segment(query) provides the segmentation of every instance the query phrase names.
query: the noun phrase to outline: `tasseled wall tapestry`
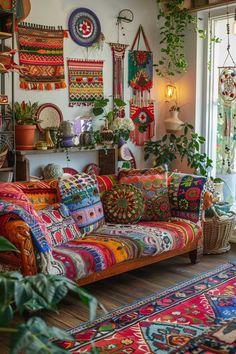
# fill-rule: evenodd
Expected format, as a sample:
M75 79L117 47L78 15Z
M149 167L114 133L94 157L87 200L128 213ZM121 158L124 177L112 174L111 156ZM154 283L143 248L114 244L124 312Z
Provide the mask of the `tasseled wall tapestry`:
M135 125L135 129L131 134L130 138L136 145L143 146L145 141L150 140L154 135L155 122L154 117L154 102L151 100L150 93L153 83L153 56L142 26L140 25L129 53L128 64L128 82L132 89L132 98L130 102L130 115ZM143 37L143 41L147 50L139 50L141 36Z
M64 72L63 41L66 32L59 26L57 30L55 27L38 25L26 23L19 23L18 28L19 64L25 67L24 73L21 73L20 78L20 88L30 90L48 90L64 88L66 87Z
M67 63L68 65L69 89L69 106L75 106L73 105L84 106L91 105L96 100L103 98L103 60L92 60L72 59L68 59Z

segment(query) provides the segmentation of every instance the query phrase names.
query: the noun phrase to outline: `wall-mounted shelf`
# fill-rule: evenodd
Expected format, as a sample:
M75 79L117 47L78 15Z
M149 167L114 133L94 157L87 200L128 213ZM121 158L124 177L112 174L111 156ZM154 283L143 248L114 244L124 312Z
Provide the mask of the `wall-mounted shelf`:
M196 2L197 4L197 1L193 2L192 0L193 5L191 5L190 10L190 12L193 12L205 10L209 9L210 10L215 8L218 7L233 5L234 4L235 6L235 1L231 0L220 0L222 1L218 1L209 3L209 1L208 0L208 4L200 5L198 6L194 4Z
M1 32L0 30L0 39L5 39L12 38L12 34L7 32Z
M30 179L30 162L29 158L33 156L41 156L43 161L43 156L51 154L51 155L63 153L66 153L66 149L69 153L75 153L79 154L94 151L98 151L98 164L100 168L100 174L103 175L112 174L116 173L117 167L117 149L114 147L110 147L104 148L104 146L99 146L93 149L90 149L74 147L67 149L63 148L43 150L16 150L16 181L26 181Z

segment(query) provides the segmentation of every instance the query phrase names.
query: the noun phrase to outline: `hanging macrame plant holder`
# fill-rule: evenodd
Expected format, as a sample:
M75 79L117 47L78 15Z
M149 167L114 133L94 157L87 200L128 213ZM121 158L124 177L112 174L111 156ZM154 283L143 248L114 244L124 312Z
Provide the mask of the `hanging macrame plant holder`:
M230 51L230 47L229 34L230 34L228 13L227 11L227 32L228 38L227 55L225 60L223 66L218 68L219 70L219 79L218 83L219 93L219 110L218 114L219 124L222 128L221 134L218 134L223 138L223 143L218 140L218 148L221 149L220 156L220 162L221 166L217 172L225 173L232 173L233 164L236 142L236 64L232 56ZM233 64L230 66L225 66L229 58Z
M142 26L140 25L128 56L128 83L132 90L132 98L130 102L130 116L134 123L135 127L134 131L131 132L130 137L134 144L139 146L143 146L145 141L150 140L154 135L155 126L154 115L154 103L150 97L150 91L153 85L153 55ZM146 50L139 50L139 47L141 38L142 36Z

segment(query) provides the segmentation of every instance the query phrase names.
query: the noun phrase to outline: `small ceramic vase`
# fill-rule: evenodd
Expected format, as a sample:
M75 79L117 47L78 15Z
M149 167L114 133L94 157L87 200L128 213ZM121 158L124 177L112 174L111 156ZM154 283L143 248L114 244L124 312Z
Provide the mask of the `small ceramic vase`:
M182 124L184 124L184 122L179 119L178 116L179 112L177 111L170 111L169 113L169 117L164 120L165 127L167 132L170 133L174 133L182 129Z
M105 124L105 125L102 130L101 133L102 140L103 144L109 145L113 144L114 135L112 130L108 128L108 123L106 119Z

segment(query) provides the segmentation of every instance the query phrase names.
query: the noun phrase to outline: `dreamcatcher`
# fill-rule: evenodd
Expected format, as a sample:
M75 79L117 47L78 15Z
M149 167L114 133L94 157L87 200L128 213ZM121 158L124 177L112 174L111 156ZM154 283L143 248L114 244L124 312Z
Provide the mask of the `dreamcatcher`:
M232 173L236 142L236 76L236 65L230 51L230 31L228 11L227 12L227 35L228 37L227 54L226 58L222 67L219 67L219 92L218 133L218 148L222 151L218 151L220 158L220 166L218 165L219 172ZM233 65L229 66L226 65L228 59L231 60Z

